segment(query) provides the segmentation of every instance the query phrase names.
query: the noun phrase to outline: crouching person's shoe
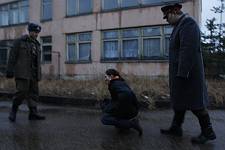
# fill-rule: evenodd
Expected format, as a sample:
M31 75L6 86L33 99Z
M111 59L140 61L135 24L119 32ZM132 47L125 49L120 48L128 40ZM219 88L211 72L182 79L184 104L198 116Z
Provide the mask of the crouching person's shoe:
M131 119L132 128L136 130L138 132L139 136L142 136L143 132L143 130L141 126L140 127L139 119L135 117L134 119Z
M12 111L11 111L8 118L11 122L15 122L16 120L16 112Z
M183 131L181 127L177 126L172 126L168 129L160 129L161 134L170 135L180 137L182 137L183 133Z
M42 116L38 114L29 114L29 115L28 119L31 120L45 120L47 118L44 116Z
M31 106L30 111L28 118L30 120L45 120L46 118L46 117L38 114L37 112L37 108L36 107L32 107Z
M209 128L205 133L203 132L198 136L197 137L193 137L191 140L192 143L195 144L203 144L210 140L215 140L216 139L216 135L212 128Z

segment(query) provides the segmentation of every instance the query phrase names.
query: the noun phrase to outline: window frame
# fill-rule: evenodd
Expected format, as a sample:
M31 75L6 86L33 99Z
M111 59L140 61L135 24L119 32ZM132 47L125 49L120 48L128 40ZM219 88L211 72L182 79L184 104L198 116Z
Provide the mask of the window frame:
M29 22L29 0L18 0L20 1L15 1L7 3L1 4L0 5L1 9L3 7L7 8L7 11L5 10L7 17L8 18L7 23L3 24L4 25L0 24L0 27L14 26L15 25L25 24ZM17 9L14 9L18 11L17 14L18 14L17 18L17 22L15 23L12 22L11 13L13 9L11 9L12 4L13 5L17 5ZM28 12L24 22L22 21L21 20L21 15L23 11L22 11L23 9L21 8L25 8L27 9L26 12ZM23 1L27 2L27 6L26 4L25 6L20 4L23 2L25 2Z
M114 29L106 30L102 30L101 33L101 60L102 62L113 61L120 61L124 62L132 60L135 61L168 61L168 57L165 52L166 52L165 47L166 49L165 42L165 38L170 36L170 34L164 34L164 30L165 26L170 26L168 25L158 25L156 26L147 26L135 28ZM144 40L146 40L147 39L159 39L160 42L159 49L160 47L159 51L160 55L158 56L144 56ZM138 50L137 52L138 56L136 57L124 57L123 54L124 51L123 46L123 41L127 41L125 40L138 40ZM117 41L118 43L118 50L119 56L115 59L105 57L104 43L108 41ZM129 37L123 38L122 35L123 31L129 29L138 29L139 33L139 36L137 37ZM160 32L160 34L158 35L145 35L144 37L144 30L146 27L155 28L159 28ZM104 38L104 36L105 32L109 32L111 31L117 31L118 33L118 38L110 39L108 39Z
M72 17L76 16L85 15L92 14L93 12L93 0L90 0L91 4L90 3L91 7L90 11L85 11L87 12L80 13L80 4L79 6L80 0L75 0L76 6L73 14L68 14L68 0L66 0L66 10L65 14L66 12L66 17Z
M72 64L87 63L91 63L91 58L92 42L92 32L90 31L86 32L74 33L70 33L66 34L66 63L68 64ZM81 60L79 56L80 50L80 44L90 44L89 57L87 60ZM74 45L75 47L75 56L74 60L69 60L68 57L69 59L68 46L70 45ZM90 40L79 40L79 35L82 34L86 34L86 33L90 34ZM71 35L75 37L75 40L71 42L72 41L68 41L68 36L72 36Z
M44 64L51 64L52 62L52 60L53 56L52 58L53 54L52 56L53 49L52 51L53 45L52 36L42 36L41 38L40 36L41 42L41 53L42 51L41 56L41 62ZM51 46L51 51L49 52L44 52L44 48L42 48L46 46ZM45 56L44 58L44 55L50 55L51 56L51 60L49 61L44 60ZM44 37L45 38L51 38L51 42L47 42L49 43L45 42L47 43L43 42Z
M137 5L129 6L122 6L122 1L124 0L116 0L117 2L117 6L119 7L109 9L105 9L104 7L105 1L108 1L106 0L101 0L101 11L104 12L115 11L117 10L130 9L142 7L157 6L158 6L170 3L181 3L185 0L171 0L168 2L165 0L161 0L161 2L160 2L149 4L148 3L146 4L143 3L143 0L137 0L138 4Z
M42 22L49 21L51 21L53 18L53 7L54 9L53 4L53 0L49 0L51 5L50 8L51 6L51 13L49 18L44 18L44 5L47 5L45 4L44 4L44 0L41 0L41 13L40 17Z

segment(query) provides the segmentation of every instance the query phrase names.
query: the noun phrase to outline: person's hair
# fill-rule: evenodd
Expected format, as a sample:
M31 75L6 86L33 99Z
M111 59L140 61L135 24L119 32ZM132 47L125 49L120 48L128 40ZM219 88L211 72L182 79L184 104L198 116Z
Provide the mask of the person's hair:
M107 69L105 73L107 73L105 74L110 76L111 75L115 76L119 76L120 79L123 79L117 70L113 69Z

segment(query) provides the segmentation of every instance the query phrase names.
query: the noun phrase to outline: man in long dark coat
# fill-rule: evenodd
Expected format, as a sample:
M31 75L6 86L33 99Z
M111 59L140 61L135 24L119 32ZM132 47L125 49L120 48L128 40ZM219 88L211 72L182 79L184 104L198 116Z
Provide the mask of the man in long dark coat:
M11 78L15 77L16 87L17 92L15 94L13 98L12 110L11 111L9 116L9 120L14 123L16 119L16 115L19 106L23 101L25 99L27 100L27 104L29 108L29 114L28 119L31 120L43 120L46 118L45 117L38 114L37 112L38 90L38 81L39 81L41 77L40 50L40 44L37 40L38 35L42 28L38 25L33 23L29 23L28 28L29 34L23 36L15 41L13 47L10 51L8 62L7 70L6 74L7 78Z
M193 137L191 141L194 143L204 143L209 140L213 140L217 138L212 128L212 126L208 112L206 108L208 103L208 99L207 90L205 82L204 73L203 62L200 43L200 31L199 27L194 19L189 16L181 11L182 5L177 3L165 6L161 8L164 16L163 19L166 19L168 23L172 25L174 28L170 38L169 53L169 78L170 96L174 113L173 121L169 129L161 129L161 134L166 134L178 136L182 136L182 124L184 120L186 110L191 110L198 119L201 127L201 133L198 137Z

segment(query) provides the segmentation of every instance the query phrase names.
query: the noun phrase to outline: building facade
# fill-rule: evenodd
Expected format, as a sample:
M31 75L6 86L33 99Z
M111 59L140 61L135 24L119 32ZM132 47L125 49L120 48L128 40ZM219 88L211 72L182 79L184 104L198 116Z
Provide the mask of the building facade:
M44 76L56 76L64 78L68 77L77 78L83 78L92 77L96 75L101 74L108 68L115 68L121 72L126 74L142 76L156 76L168 74L168 49L169 37L173 28L168 25L166 21L162 19L161 7L168 3L181 2L183 5L183 11L188 13L192 16L200 23L201 17L201 0L0 0L0 72L4 72L5 66L10 48L14 39L19 37L27 32L26 30L28 22L33 22L41 24L42 28L39 39L42 47L42 72Z

